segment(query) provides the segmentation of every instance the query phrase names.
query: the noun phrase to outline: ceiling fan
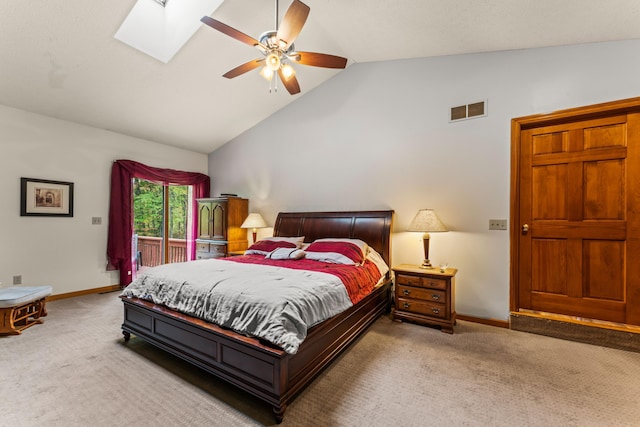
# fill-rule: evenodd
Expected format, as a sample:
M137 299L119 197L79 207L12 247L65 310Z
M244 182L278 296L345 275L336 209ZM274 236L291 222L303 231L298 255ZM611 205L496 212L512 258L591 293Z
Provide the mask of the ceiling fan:
M257 40L227 25L208 16L204 16L201 21L207 25L239 41L257 48L261 51L264 57L247 62L225 73L223 77L231 79L261 66L263 67L260 73L277 91L277 81L275 77L276 73L291 96L300 92L300 87L291 64L293 63L326 68L338 68L342 69L346 67L347 59L342 57L322 53L295 51L293 42L299 34L307 19L310 9L307 5L298 0L294 0L286 12L279 27L278 24L278 0L275 0L275 30L264 32Z

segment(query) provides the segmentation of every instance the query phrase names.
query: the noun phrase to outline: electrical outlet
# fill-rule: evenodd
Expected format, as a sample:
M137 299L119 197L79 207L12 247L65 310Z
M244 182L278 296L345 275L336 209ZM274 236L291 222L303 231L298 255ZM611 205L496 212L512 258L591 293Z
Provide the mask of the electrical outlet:
M92 225L101 225L102 223L102 218L100 217L92 217Z
M20 275L17 275L13 276L13 283L14 285L18 285L22 284L22 276Z
M507 230L507 220L505 219L490 219L489 222L489 230Z

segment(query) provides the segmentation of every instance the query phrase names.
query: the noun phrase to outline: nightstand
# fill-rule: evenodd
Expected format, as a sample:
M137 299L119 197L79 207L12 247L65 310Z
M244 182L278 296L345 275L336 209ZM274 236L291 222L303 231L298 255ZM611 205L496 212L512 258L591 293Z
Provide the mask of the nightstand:
M458 270L454 268L448 268L442 273L439 268L424 269L416 265L403 264L393 268L395 275L395 304L393 312L393 319L399 321L403 320L417 323L441 326L442 332L453 334L453 327L456 323L455 298L455 276Z

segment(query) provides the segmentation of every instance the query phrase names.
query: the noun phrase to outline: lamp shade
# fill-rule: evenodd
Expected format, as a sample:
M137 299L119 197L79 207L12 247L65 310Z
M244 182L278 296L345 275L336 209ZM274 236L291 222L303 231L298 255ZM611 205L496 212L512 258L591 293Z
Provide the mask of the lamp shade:
M429 241L430 239L429 232L444 232L448 231L433 209L420 209L410 224L407 230L414 232L423 232L424 260L420 268L432 268L429 258Z
M252 228L254 229L267 227L267 224L259 213L250 213L243 223L242 222L241 228Z
M416 215L413 219L408 228L407 231L422 232L444 232L448 231L444 224L441 221L433 209L420 209Z

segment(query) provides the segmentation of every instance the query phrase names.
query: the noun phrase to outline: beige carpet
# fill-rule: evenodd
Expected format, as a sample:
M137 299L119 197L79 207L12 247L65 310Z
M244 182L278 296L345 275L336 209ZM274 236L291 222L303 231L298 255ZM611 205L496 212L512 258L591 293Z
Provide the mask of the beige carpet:
M444 334L435 329L393 321L383 316L290 405L282 426L637 426L640 419L640 354L460 321L454 335ZM122 308L116 292L55 301L48 304L49 315L44 324L31 327L20 336L0 338L0 426L256 426L274 424L270 407L205 373L133 337L128 344L124 344L120 330Z

